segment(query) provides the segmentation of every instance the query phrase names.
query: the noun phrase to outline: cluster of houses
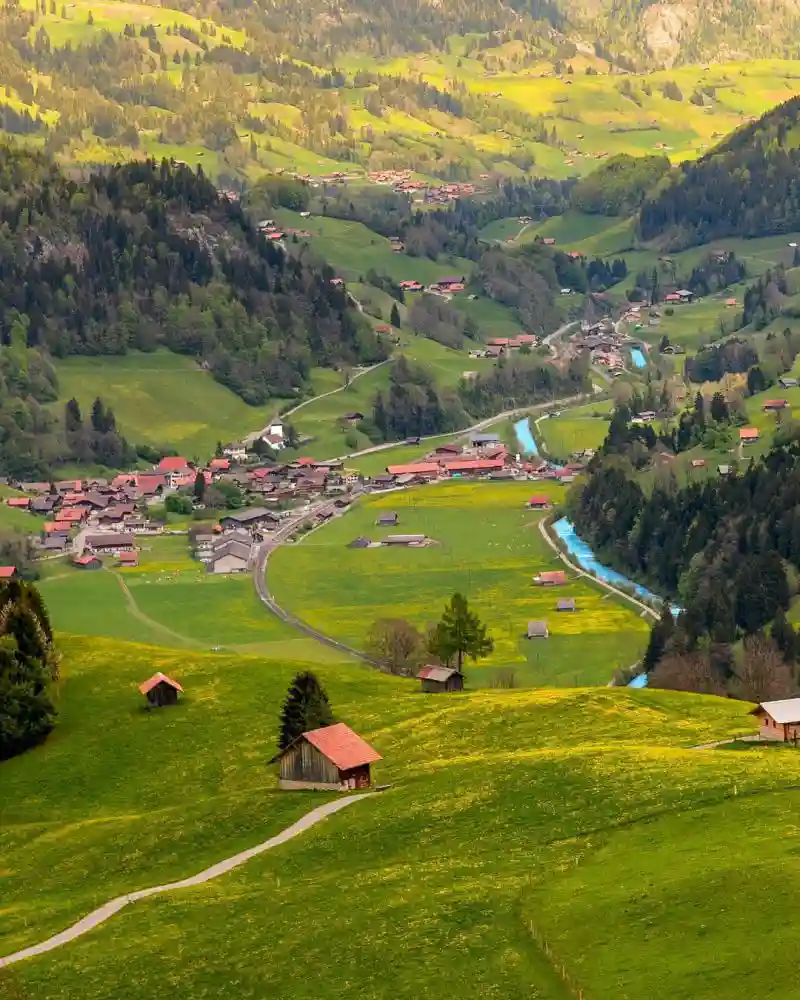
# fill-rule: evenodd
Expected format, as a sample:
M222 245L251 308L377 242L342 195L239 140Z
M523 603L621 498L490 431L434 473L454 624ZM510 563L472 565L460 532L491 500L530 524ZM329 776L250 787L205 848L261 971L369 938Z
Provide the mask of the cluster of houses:
M625 370L625 360L622 352L625 345L630 343L628 336L617 332L612 321L608 319L595 323L582 322L580 333L571 339L571 348L575 351L588 351L590 355L592 364L606 368L612 376L623 374Z
M424 180L414 180L410 170L381 170L367 173L369 180L378 185L390 186L394 192L417 196L413 200L433 204L447 204L461 197L473 196L483 190L471 182L435 184ZM481 175L483 179L488 179L488 175Z
M488 339L486 349L470 350L468 356L476 358L497 358L504 357L524 347L533 348L539 344L539 338L532 334L521 333L512 338L497 337Z

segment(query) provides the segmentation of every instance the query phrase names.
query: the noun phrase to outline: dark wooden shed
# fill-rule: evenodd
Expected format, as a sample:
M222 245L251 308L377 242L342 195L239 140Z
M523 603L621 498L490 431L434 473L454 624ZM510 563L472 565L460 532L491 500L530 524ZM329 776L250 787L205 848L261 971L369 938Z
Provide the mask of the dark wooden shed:
M183 688L179 683L159 671L140 685L139 690L141 694L145 695L151 707L162 707L176 704L179 693L183 693Z
M311 789L344 791L369 787L371 782L370 764L382 759L374 749L344 723L336 724L304 733L278 755L280 767L279 787L283 789Z
M422 691L428 693L451 692L462 691L464 687L464 675L456 668L429 665L422 668L416 676L421 682Z

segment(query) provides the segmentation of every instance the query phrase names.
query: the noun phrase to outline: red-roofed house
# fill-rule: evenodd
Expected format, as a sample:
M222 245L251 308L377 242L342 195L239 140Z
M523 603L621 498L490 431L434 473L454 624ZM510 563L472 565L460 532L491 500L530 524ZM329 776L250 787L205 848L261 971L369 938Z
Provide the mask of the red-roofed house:
M550 504L549 498L545 496L532 496L528 502L528 507L534 509L544 509L549 508Z
M210 463L209 468L212 474L214 473L228 470L230 466L230 460L227 458L213 458Z
M564 585L567 581L565 571L547 571L540 573L534 577L534 583L543 586L551 586Z
M387 473L392 476L413 475L434 478L439 475L440 471L439 465L435 463L413 463L411 464L392 465L387 467Z
M370 765L382 758L374 749L344 723L337 724L303 733L279 754L280 770L279 787L285 789L302 789L345 790L369 787L371 782Z
M164 490L166 486L166 476L159 474L144 474L136 476L136 484L138 496L152 496Z
M127 567L134 567L138 566L138 553L135 549L134 551L123 551L118 554L118 561L120 566Z
M6 502L8 507L22 509L27 509L30 504L30 498L26 497L11 497Z
M185 458L180 456L164 456L161 460L156 468L157 472L163 474L186 474L189 470L189 464Z
M0 566L0 579L11 579L15 577L17 573L16 566L12 565L7 565L3 566Z
M750 444L758 442L760 435L758 428L752 427L742 427L739 432L739 436L741 444Z
M102 568L102 561L96 556L87 554L77 557L73 560L73 565L81 569L98 569Z
M763 407L763 411L779 411L785 409L788 405L788 401L784 399L772 399L764 402Z
M472 460L461 460L444 462L444 466L447 472L451 474L475 473L495 471L505 468L503 459L474 459Z
M150 707L161 707L177 703L178 692L183 693L183 689L180 684L161 672L158 672L138 686L140 693L146 696Z
M313 466L316 464L316 460L310 457L301 457L297 459L291 464L297 466L304 467Z

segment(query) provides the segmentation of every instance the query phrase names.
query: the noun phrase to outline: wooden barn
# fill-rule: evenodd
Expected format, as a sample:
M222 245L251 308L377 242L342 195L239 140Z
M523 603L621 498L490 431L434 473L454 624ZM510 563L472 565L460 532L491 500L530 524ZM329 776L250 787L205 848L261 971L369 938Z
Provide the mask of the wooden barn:
M280 767L279 787L286 790L303 789L333 790L344 791L370 787L371 781L370 764L382 759L374 749L344 723L336 724L304 733L278 755Z
M150 707L162 707L176 704L179 693L183 693L183 688L179 683L159 671L140 685L139 690L147 699Z
M800 698L794 698L761 703L750 713L758 718L760 723L759 738L765 740L797 743L800 738Z
M422 691L428 693L450 692L463 691L464 687L464 675L456 668L429 665L422 668L416 676L421 682Z

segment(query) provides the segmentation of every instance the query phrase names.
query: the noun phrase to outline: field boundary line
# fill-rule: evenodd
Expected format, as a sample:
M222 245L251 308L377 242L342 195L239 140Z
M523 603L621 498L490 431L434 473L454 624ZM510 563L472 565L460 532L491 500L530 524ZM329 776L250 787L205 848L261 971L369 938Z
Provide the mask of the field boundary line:
M254 857L290 840L309 829L327 817L360 800L372 796L375 792L357 794L335 799L311 810L295 822L264 842L222 860L193 876L174 882L143 889L116 897L91 912L63 931L39 943L0 958L0 968L46 953L74 940L103 923L130 903L158 894L203 884L229 872Z

